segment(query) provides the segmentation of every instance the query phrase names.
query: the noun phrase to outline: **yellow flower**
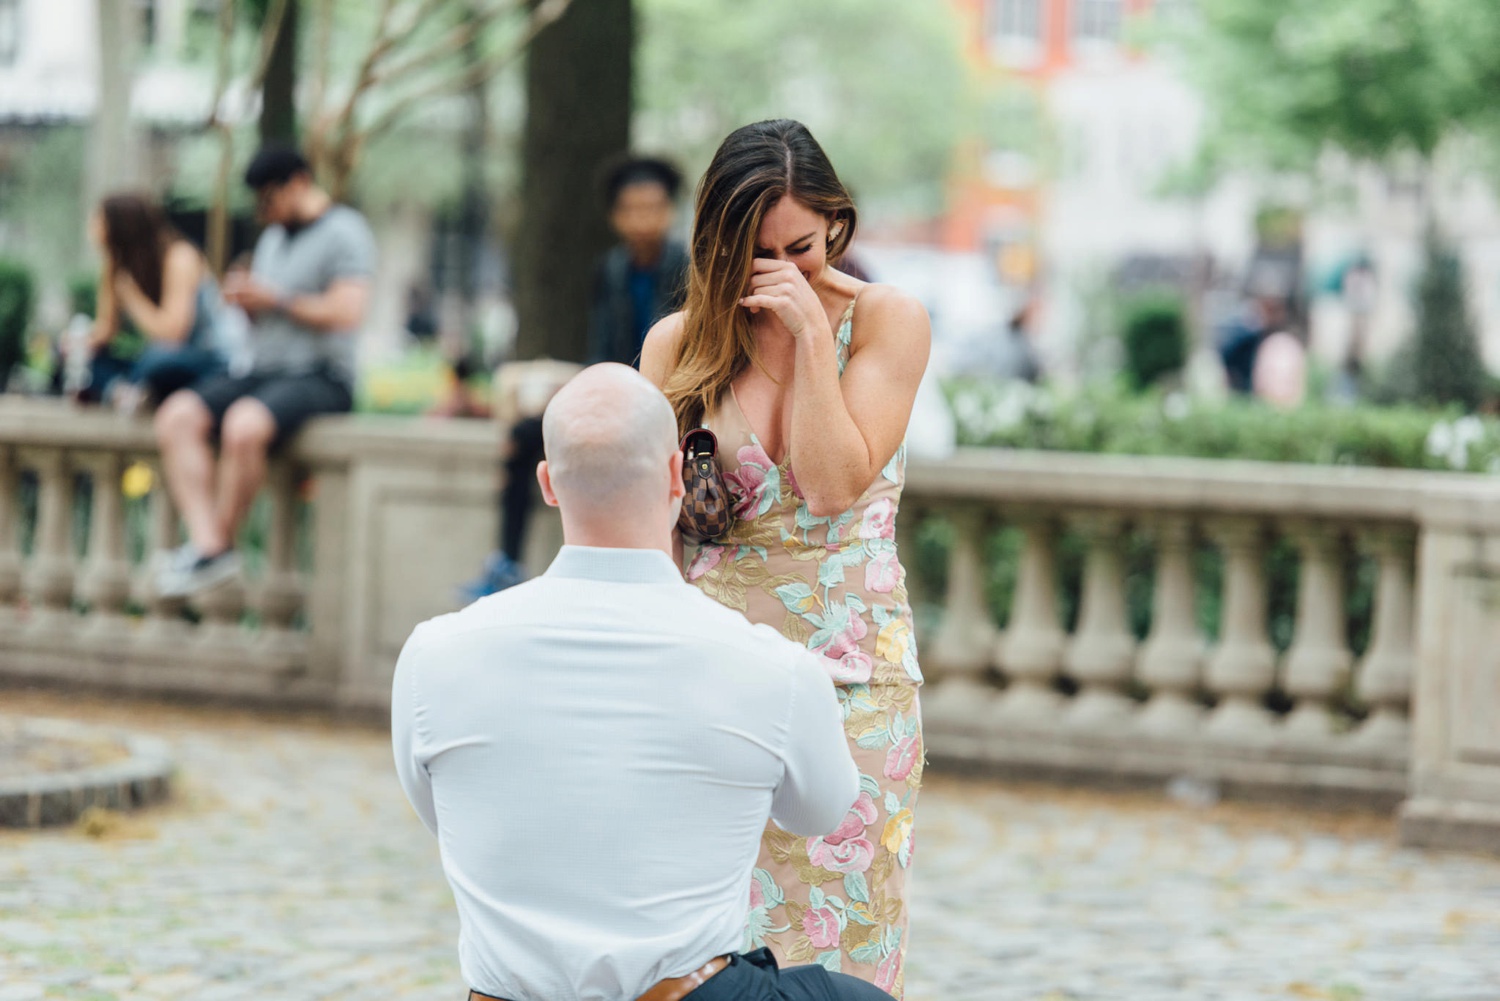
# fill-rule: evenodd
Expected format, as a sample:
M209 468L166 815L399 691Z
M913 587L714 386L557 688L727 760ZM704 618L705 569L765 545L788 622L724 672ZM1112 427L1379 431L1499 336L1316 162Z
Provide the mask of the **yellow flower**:
M891 816L884 828L881 840L882 845L891 853L898 853L909 837L912 829L914 820L912 812L909 808L903 808Z
M875 652L877 656L891 663L898 664L904 662L910 643L910 628L903 619L893 619L884 625L877 636Z
M150 492L155 478L150 467L141 462L137 462L128 467L123 473L121 483L121 490L124 496L129 499L136 499L144 496Z

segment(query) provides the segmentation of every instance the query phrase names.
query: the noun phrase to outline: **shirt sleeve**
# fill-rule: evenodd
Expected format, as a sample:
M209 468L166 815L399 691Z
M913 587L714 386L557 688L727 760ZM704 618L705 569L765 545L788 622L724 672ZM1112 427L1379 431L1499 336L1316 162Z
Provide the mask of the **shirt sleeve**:
M369 279L374 275L376 260L375 240L369 226L359 214L351 210L339 221L340 225L336 237L331 243L326 273L329 282L345 279Z
M772 819L785 830L803 836L818 836L830 833L838 827L859 795L859 773L849 750L840 708L831 680L813 656L798 651L796 659L783 777L773 796Z
M403 648L395 670L392 694L392 738L395 768L402 788L418 816L431 833L437 835L437 822L431 782L418 730L423 707L419 706L414 676L420 667L420 653L419 634L415 631Z

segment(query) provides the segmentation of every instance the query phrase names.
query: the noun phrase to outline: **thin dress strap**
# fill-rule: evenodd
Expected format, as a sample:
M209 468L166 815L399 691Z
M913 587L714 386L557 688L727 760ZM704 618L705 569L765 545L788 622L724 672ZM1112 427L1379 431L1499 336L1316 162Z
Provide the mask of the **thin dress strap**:
M849 360L852 343L852 322L858 293L850 301L843 314L836 335L839 373L841 377Z

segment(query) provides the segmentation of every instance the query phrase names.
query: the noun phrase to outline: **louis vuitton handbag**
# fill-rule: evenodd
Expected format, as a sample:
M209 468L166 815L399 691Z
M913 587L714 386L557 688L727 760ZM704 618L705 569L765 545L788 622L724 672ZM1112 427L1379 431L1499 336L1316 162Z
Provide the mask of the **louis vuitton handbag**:
M693 542L711 541L726 534L731 524L730 501L716 454L717 446L716 436L706 428L695 428L683 436L680 446L684 456L682 475L686 491L677 526L683 537Z

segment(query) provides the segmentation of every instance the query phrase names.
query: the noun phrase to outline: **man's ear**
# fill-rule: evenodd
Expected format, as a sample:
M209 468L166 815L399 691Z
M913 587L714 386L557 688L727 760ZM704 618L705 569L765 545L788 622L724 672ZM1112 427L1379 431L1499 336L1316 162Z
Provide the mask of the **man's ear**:
M669 461L669 469L671 476L671 499L677 500L685 497L686 489L683 478L684 453L680 450L676 450Z
M560 506L552 486L547 462L544 460L538 463L536 474L544 502L549 506L554 507Z

